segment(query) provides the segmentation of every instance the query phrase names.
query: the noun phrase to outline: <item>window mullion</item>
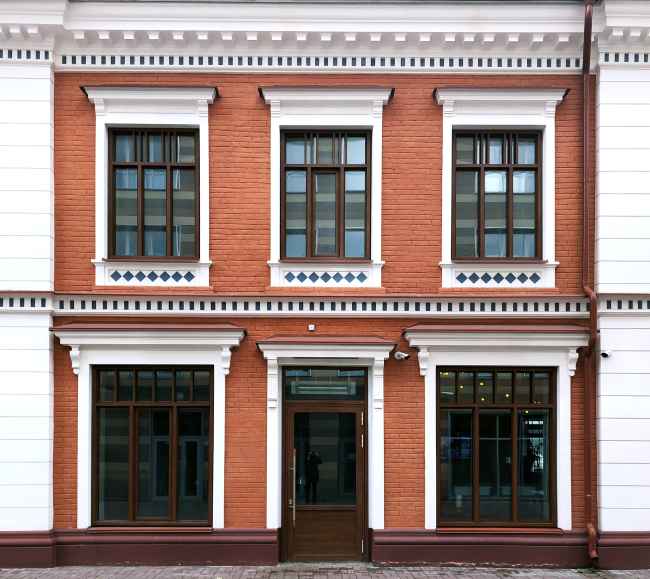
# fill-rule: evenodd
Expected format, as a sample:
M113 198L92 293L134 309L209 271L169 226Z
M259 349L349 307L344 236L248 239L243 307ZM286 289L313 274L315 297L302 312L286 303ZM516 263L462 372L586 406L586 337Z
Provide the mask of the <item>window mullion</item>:
M511 438L512 442L511 449L511 506L512 512L511 519L514 524L518 522L518 467L518 434L517 430L518 426L518 411L516 406L512 409L511 430Z
M336 202L338 206L336 213L337 217L337 221L336 225L337 231L337 249L336 254L339 258L343 258L345 255L345 172L340 166L336 170L338 174L336 179L337 183Z
M507 249L506 253L507 257L514 257L514 230L513 226L514 222L514 186L513 179L514 181L513 173L514 175L513 167L509 166L507 169L507 182L508 180L507 189L507 213L506 217L507 229Z
M479 228L478 243L478 254L480 258L485 256L485 211L485 167L483 163L479 169L479 207L478 224ZM484 142L482 138L480 142Z
M140 257L144 256L144 171L143 164L139 162L137 169L137 240L138 250L137 252Z
M176 522L178 518L178 452L179 448L178 439L178 419L179 411L178 406L174 405L170 410L170 421L169 464L169 490L168 505L171 522Z
M473 511L473 523L479 523L479 412L478 407L474 403L473 408L473 424L472 447L472 466L473 470L472 475L472 493L473 499L472 503ZM475 382L474 386L475 398L476 400L476 381L477 371L474 375Z
M314 244L315 230L313 220L313 184L312 182L313 178L311 165L307 165L306 170L306 238L306 254L307 258L314 258Z
M167 161L166 166L166 176L167 180L166 185L166 193L167 197L166 202L166 224L167 228L166 243L166 252L168 257L172 256L172 243L173 233L172 229L173 217L172 213L173 209L172 182L173 174L172 163ZM169 133L163 132L162 135L162 146L164 152L166 139L169 138ZM195 189L195 199L197 194ZM195 238L195 245L197 240Z
M134 522L136 518L137 490L137 459L136 455L137 451L137 421L136 412L131 404L129 408L129 460L129 497L128 518L129 522ZM116 389L117 391L117 382Z

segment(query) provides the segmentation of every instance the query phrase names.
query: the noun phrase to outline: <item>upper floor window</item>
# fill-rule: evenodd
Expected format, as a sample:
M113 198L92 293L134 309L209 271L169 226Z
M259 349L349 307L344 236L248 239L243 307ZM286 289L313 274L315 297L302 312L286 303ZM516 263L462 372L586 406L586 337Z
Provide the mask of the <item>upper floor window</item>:
M282 137L282 160L281 183L282 205L282 258L345 258L368 259L370 254L370 238L369 234L370 210L369 196L370 186L371 133L345 132L283 132Z
M166 130L152 129L132 130L116 129L109 132L109 256L121 258L129 257L198 258L198 220L199 208L198 183L198 130Z
M453 161L453 258L517 258L542 259L541 238L542 192L541 173L541 134L537 132L470 132L454 132Z

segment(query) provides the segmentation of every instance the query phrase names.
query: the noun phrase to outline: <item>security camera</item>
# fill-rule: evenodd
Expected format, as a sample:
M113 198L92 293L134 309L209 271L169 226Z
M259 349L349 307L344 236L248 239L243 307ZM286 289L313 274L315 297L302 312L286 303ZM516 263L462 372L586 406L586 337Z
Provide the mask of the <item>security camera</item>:
M601 357L606 358L610 358L612 355L612 351L610 350L602 350L600 353Z
M401 352L395 352L394 357L397 360L406 360L410 359L411 356L408 354Z

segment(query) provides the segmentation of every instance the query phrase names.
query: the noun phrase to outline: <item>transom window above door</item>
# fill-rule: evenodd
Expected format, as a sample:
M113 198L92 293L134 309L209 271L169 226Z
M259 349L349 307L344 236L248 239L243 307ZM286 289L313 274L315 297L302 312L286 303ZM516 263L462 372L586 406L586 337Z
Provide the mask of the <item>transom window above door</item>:
M315 259L319 260L336 259L368 260L370 253L370 202L370 177L371 141L369 132L349 132L326 131L322 132L282 132L282 160L281 183L282 211L282 259Z

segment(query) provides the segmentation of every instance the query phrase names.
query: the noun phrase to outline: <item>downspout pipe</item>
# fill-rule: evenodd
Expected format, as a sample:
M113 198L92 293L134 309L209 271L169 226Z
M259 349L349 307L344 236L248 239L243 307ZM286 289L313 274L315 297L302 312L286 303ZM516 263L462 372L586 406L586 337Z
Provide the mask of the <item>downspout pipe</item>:
M593 501L592 464L592 447L594 436L592 424L592 359L597 340L597 297L590 285L591 241L591 149L590 145L591 125L591 115L590 68L592 27L594 0L584 0L585 10L582 76L583 80L583 181L582 288L585 295L589 300L590 308L589 342L583 354L584 374L584 463L585 507L585 524L588 534L589 555L593 562L597 563L597 536L592 517Z

